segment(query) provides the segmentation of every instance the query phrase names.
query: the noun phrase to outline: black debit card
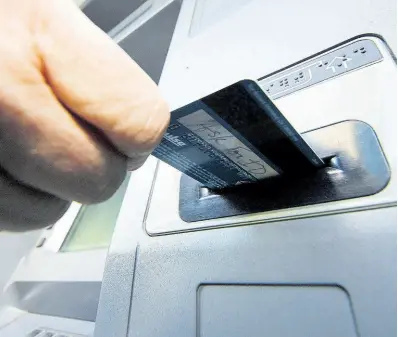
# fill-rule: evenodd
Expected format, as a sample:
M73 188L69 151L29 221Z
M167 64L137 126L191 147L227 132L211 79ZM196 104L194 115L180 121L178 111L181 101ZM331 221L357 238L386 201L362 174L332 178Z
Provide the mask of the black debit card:
M202 101L208 106L221 118L233 128L285 173L292 173L303 172L324 166L323 162L303 139L300 134L296 131L271 100L263 91L255 81L247 80L243 80L203 98Z
M187 105L172 112L171 123L161 143L154 151L153 155L202 183L209 188L223 188L245 183L254 182L283 174L303 174L322 166L323 162L305 142L262 90L255 81L243 80Z

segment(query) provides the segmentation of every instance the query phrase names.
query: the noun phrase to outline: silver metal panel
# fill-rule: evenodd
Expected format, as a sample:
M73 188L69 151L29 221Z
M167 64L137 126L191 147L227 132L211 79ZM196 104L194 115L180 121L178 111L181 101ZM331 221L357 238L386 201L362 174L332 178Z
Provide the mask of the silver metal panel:
M368 66L383 59L383 57L375 43L370 39L363 38L347 44L310 60L266 78L260 81L262 88L273 100L287 95L329 79L343 75L362 67Z
M188 223L183 221L179 215L179 194L180 172L164 163L160 163L155 180L151 200L145 222L147 232L151 235L173 232L188 231L200 228L208 228L224 226L246 225L252 223L260 223L268 221L314 216L372 208L395 206L397 201L396 150L396 65L383 41L376 38L369 38L365 44L376 43L383 56L383 61L327 80L275 100L276 105L299 132L303 132L349 119L364 121L373 127L382 146L391 170L391 180L387 187L379 193L372 196L322 204L253 214L246 216L239 216ZM353 46L362 46L365 39L361 38ZM345 48L351 48L353 42L349 42ZM332 51L327 54L334 55L338 52ZM304 64L313 64L312 59ZM267 78L261 82L269 83ZM296 68L303 69L298 64ZM289 69L283 73L289 73Z
M148 197L152 191L152 183L157 161L151 158L144 167L133 174L127 192L117 224L105 271L95 332L96 337L144 336L148 337L197 336L197 288L205 284L334 284L342 287L349 293L358 328L358 335L365 337L396 335L396 208L392 207L299 219L265 223L262 219L257 226L242 226L161 236L148 236L143 225L146 212L157 211L159 220L164 215L164 229L169 228L175 215L179 175L172 169L160 164L158 177L169 191L160 208L147 210ZM219 21L203 24L198 34L190 36L193 15L199 0L185 0L180 15L160 83L162 91L174 109L243 78L259 78L295 63L352 37L370 32L383 36L396 52L396 1L387 0L368 2L338 0L332 4L313 0L295 1L291 0L275 1L251 0L236 11L231 11ZM395 121L378 115L380 111L389 111L391 103L395 107L395 63L390 59L285 97L275 102L301 132L350 116L362 115L360 110L365 108L377 133L382 135L382 143L389 161L395 161L395 132L388 135L389 128ZM348 97L347 92L354 98L332 105L328 94L333 93L343 101ZM392 190L384 194L386 205L392 200ZM365 96L368 101L357 105ZM396 185L395 172L391 185Z
M197 316L197 288L202 285L232 284L237 285L337 285L347 292L352 302L352 308L360 337L388 336L396 336L396 208L381 209L312 218L267 223L254 226L243 226L154 237L141 237L139 228L130 228L139 238L132 292L130 298L129 337L147 336L152 337L199 336ZM267 325L288 323L276 314L261 317ZM255 336L260 332L253 326L249 326L245 336ZM122 282L114 280L110 285L114 292L118 291ZM299 315L303 308L292 303L291 311ZM314 320L312 331L322 329L318 325L323 320ZM269 298L269 306L277 308L280 302ZM250 303L242 302L241 310L248 313ZM304 324L298 328L302 332L310 328ZM219 319L217 324L224 325L226 321ZM223 302L224 306L229 306L230 302ZM107 336L101 333L97 336Z

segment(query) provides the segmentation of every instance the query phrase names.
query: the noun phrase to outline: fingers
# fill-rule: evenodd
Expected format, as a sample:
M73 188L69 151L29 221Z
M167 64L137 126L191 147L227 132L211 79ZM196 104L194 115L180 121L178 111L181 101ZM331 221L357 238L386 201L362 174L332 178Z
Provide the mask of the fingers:
M71 1L31 0L10 1L0 0L2 10L0 14L0 32L4 38L0 39L0 166L5 173L1 175L0 190L0 222L6 221L11 224L28 223L43 225L56 220L69 203L63 200L75 200L82 203L100 202L110 197L122 182L126 174L127 156L131 158L130 168L134 169L140 166L159 141L169 123L169 111L156 86L144 72L117 46L79 11ZM42 212L48 208L48 215Z
M23 57L18 61L17 55L8 55L13 59L0 57L0 71L2 75L0 81L0 166L15 179L23 184L51 194L65 200L73 200L83 203L99 202L107 199L117 190L126 175L126 158L105 141L99 132L85 125L68 112L56 98L49 87L44 82L40 72L28 62L29 56Z
M133 168L142 164L144 160L158 143L169 123L169 113L167 105L160 96L158 89L152 80L104 33L87 19L76 7L71 1L50 1L42 0L43 10L49 15L43 15L41 20L37 23L35 39L42 60L45 77L59 100L82 118L102 130L107 137L121 152L134 159L131 164Z
M69 206L70 202L58 198L42 192L21 185L0 171L0 229L5 230L20 231L37 229L54 223L65 213Z

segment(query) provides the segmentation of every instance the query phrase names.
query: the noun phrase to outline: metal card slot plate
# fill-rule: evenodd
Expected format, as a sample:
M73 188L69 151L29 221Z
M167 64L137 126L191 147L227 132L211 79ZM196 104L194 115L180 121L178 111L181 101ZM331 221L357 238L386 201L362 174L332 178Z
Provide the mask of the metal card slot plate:
M265 179L261 183L242 185L229 190L202 197L199 192L203 185L185 175L181 177L179 210L181 218L187 222L206 220L230 216L241 215L297 207L366 196L378 193L386 186L390 178L389 168L377 138L371 127L365 123L358 121L348 121L325 127L303 134L304 139L311 145L322 158L333 157L331 165L319 170L314 174L303 176L288 177L290 176Z

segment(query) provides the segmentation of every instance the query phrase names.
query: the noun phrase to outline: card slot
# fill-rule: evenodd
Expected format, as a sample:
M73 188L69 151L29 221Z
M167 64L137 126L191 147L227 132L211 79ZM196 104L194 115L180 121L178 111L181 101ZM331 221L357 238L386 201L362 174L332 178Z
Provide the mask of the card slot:
M219 195L226 194L231 192L240 193L239 191L242 190L242 186L238 186L222 189L213 189L201 185L199 188L199 197L200 199L212 197ZM334 155L329 155L329 156L321 158L324 162L324 165L317 170L320 170L326 168L330 168L342 171L341 165L341 161L339 160L338 156ZM250 186L245 186L250 189L257 185L264 185L268 184L272 181L277 183L282 180L286 180L286 177L282 175L277 177L268 178L257 183L251 183ZM299 177L296 175L292 175L290 174L288 179ZM316 173L313 171L307 173L307 175L313 175ZM303 172L300 172L300 177L303 177Z
M324 161L325 165L317 170L298 174L287 174L262 180L256 183L245 184L220 190L212 190L184 175L181 177L179 209L180 217L187 222L206 220L230 216L248 214L310 205L366 196L380 192L388 183L390 179L390 170L374 130L366 123L359 121L345 121L305 133L303 137Z

